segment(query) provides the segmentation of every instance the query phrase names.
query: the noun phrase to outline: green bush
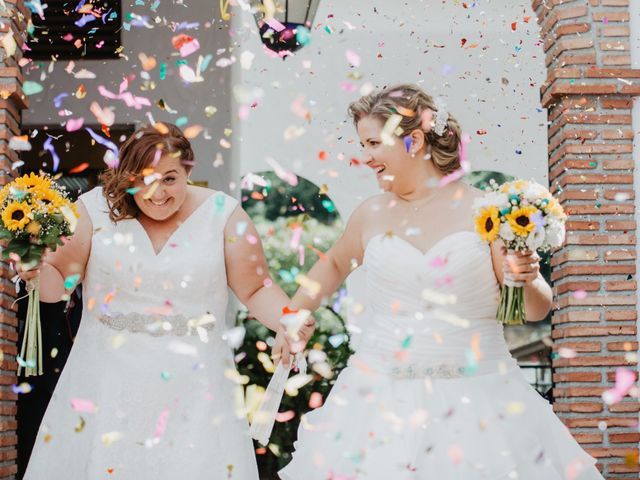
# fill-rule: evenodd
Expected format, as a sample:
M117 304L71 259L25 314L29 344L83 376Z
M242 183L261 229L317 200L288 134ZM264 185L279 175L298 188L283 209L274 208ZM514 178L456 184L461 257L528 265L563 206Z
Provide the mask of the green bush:
M276 423L267 450L255 443L261 478L276 478L275 473L289 462L301 415L310 410L309 399L315 391L325 400L338 374L345 366L352 352L344 320L341 315L341 300L346 294L342 287L316 314L317 328L307 347L326 353L326 361L334 374L330 380L309 369L314 378L312 382L303 387L295 397L284 395L280 411L292 411L296 414L290 421ZM340 222L330 226L303 215L286 218L280 217L272 222L259 215L259 204L249 211L262 239L272 276L288 295L292 296L298 288L295 278L299 272L307 272L319 258L313 249L324 252L335 242L342 230ZM258 359L258 352L263 351L269 352L274 339L272 332L255 320L248 318L244 309L238 313L237 322L244 325L246 331L243 344L239 350L244 356L238 363L238 371L249 378L247 386L256 385L266 388L271 376ZM293 230L298 224L303 226L300 242L305 251L303 265L299 264L299 253L289 245ZM270 347L265 351L265 343Z

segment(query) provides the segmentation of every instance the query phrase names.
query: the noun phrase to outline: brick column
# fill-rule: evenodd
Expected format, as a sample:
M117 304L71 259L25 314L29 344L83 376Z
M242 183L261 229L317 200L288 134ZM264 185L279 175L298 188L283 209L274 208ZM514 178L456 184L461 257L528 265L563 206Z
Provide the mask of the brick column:
M533 0L533 7L538 16L548 69L548 78L542 89L542 102L549 112L549 176L553 192L557 195L569 216L566 245L552 257L552 277L557 309L553 316L552 335L556 354L562 346L574 354L555 356L553 361L555 389L554 409L585 449L598 460L598 465L606 479L638 479L638 413L640 405L637 399L626 397L623 402L609 406L602 401L601 393L613 386L616 367L624 367L637 372L636 244L633 144L631 108L633 96L640 95L640 70L630 69L629 38L629 0Z
M0 37L11 34L17 45L16 51L11 55L0 46L0 186L10 182L18 173L12 169L12 164L18 160L18 155L9 148L9 141L13 136L20 135L21 110L28 108L22 90L23 76L18 62L22 57L23 39L29 13L25 8L22 0L4 0L0 5ZM16 317L17 306L13 305L15 298L15 289L9 278L14 276L5 262L0 262L0 273L2 277L0 281L0 479L8 479L15 478L17 467L16 405L17 396L10 387L17 382L16 372L17 368L16 360L18 335L17 330L18 323Z

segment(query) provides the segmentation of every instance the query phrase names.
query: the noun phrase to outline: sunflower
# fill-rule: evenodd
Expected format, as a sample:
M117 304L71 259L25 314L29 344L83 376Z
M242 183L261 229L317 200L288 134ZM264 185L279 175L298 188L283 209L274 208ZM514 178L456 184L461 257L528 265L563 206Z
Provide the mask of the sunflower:
M548 205L547 206L548 213L559 219L563 219L567 218L562 207L558 201L554 198L552 197L549 201Z
M30 219L31 210L28 204L24 202L12 202L6 207L1 216L4 224L7 229L11 231L19 230L23 229L25 225L29 223Z
M536 228L532 216L540 210L532 206L527 206L516 209L512 212L507 214L506 218L515 234L521 236L526 236Z
M476 219L476 229L484 241L491 242L497 238L500 228L500 218L499 220L500 213L497 207L493 206L482 209L481 213Z
M43 210L47 213L55 213L65 203L65 199L57 192L54 189L48 188L43 189L35 187L37 188L34 192L36 198L38 202L44 206Z
M53 184L49 178L43 176L37 175L32 172L29 175L25 175L14 180L12 184L16 189L26 191L40 191L49 190Z

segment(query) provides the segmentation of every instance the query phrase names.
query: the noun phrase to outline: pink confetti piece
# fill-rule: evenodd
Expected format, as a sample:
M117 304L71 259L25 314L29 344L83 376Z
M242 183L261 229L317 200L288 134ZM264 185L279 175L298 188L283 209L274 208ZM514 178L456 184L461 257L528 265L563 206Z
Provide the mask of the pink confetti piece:
M144 106L148 107L152 106L150 100L144 97L135 96L129 92L122 92L118 94L115 94L106 89L104 86L100 85L98 88L99 93L106 98L110 99L114 99L121 100L129 107L131 107L137 110L141 110Z
M180 46L179 52L182 57L186 57L190 55L200 49L200 45L197 39L193 39L192 41L184 43L181 47Z
M84 123L84 119L85 118L81 117L77 119L71 119L67 120L65 128L66 128L66 131L71 132L77 131L77 130L81 129Z
M305 250L303 246L301 244L298 248L298 252L299 266L304 266L305 260Z
M277 32L280 32L286 29L286 26L273 17L272 17L264 21L271 27L271 28Z
M447 258L445 257L437 256L430 261L430 266L434 268L442 268L446 266L447 264Z
M361 65L361 58L358 54L351 50L347 50L345 53L346 58L349 63L353 66L357 68Z
M347 81L341 81L340 84L340 89L348 93L352 93L354 92L358 89L357 85Z
M284 412L279 412L276 416L276 421L283 423L288 421L294 418L295 417L295 413L293 410L289 410Z
M564 347L560 347L558 350L558 355L562 358L573 358L577 357L577 353L572 349Z
M293 173L286 170L272 158L267 158L266 161L278 177L292 186L298 186L298 177Z
M602 395L603 401L609 405L619 403L626 396L635 384L636 380L636 373L628 369L622 367L616 368L615 381L615 387L605 391Z
M310 397L309 400L309 406L310 408L315 409L321 407L323 403L323 399L322 395L318 392L313 392Z
M463 457L463 452L460 446L458 445L452 445L448 450L448 455L450 460L454 465L458 465L462 463Z
M93 401L84 399L77 398L73 398L71 401L71 406L74 411L82 413L95 413L96 407Z
M258 243L258 238L255 236L251 234L248 234L246 237L247 241L252 245L254 245Z
M293 229L293 233L290 240L289 245L290 249L297 249L299 245L300 240L302 233L302 226L298 226Z
M584 290L578 290L573 292L572 296L577 299L583 299L587 298L587 292Z
M154 438L158 439L162 437L166 430L167 425L170 412L169 408L165 408L159 416L157 420L154 434Z

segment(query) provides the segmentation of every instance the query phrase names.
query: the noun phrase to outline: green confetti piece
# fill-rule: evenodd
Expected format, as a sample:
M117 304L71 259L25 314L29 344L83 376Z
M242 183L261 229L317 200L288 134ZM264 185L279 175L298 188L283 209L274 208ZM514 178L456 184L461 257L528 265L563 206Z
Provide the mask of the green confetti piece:
M126 192L132 195L133 195L142 189L140 188L142 187L133 187L126 189Z
M311 39L311 33L309 29L305 27L301 26L300 26L296 28L296 39L299 44L303 46L304 46L310 43Z
M170 373L165 371L161 372L161 378L166 381L168 381L170 378Z
M412 335L409 335L403 340L401 345L403 349L406 349L410 347L412 339Z
M64 283L64 288L67 290L73 289L76 285L80 279L80 275L79 274L75 274L65 278Z
M30 81L26 81L23 83L22 90L23 88L23 93L28 96L40 93L43 91L43 86L36 82Z
M322 204L325 209L326 210L331 213L332 213L335 211L335 207L334 203L330 200L328 199L324 199L323 201L322 199Z
M188 117L184 116L177 119L176 118L175 125L178 127L182 127L188 123Z
M167 64L165 63L161 63L160 65L159 74L160 80L165 80L166 78L167 68Z

